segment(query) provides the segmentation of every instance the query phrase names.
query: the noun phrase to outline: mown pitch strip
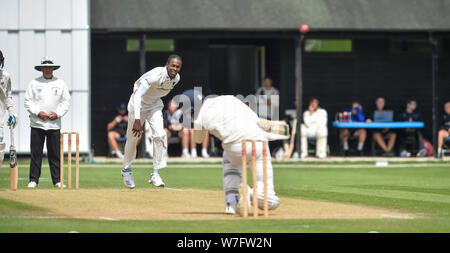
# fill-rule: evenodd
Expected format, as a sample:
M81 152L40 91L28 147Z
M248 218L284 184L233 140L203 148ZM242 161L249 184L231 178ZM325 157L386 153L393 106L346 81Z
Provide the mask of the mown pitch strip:
M0 198L12 200L48 210L48 218L73 218L103 220L205 220L240 219L239 215L228 215L224 213L224 196L222 191L190 189L155 188L153 189L87 189L60 191L53 189L43 189L8 191L0 191ZM370 219L377 218L414 219L413 215L390 210L354 205L322 201L315 201L281 197L281 207L269 213L269 219ZM43 216L41 212L35 216ZM8 215L0 213L0 216ZM27 215L33 216L33 214L27 213Z

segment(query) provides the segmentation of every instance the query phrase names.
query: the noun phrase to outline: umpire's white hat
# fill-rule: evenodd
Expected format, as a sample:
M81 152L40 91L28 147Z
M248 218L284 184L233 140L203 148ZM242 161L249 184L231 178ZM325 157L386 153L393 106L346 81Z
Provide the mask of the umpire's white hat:
M41 64L37 65L34 67L37 71L41 71L41 67L53 67L54 70L56 70L60 68L60 65L55 64L53 60L53 59L47 56L41 59Z

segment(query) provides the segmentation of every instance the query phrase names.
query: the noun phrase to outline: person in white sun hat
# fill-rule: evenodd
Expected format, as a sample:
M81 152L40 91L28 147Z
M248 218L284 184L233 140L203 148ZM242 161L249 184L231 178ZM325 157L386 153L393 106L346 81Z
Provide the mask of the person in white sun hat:
M66 114L70 107L71 97L66 83L61 79L54 76L53 71L61 68L50 57L44 57L39 65L35 65L35 69L42 72L42 76L35 79L30 82L25 94L25 107L30 114L31 138L30 149L31 147L31 158L29 180L28 188L34 188L38 185L41 172L44 140L47 139L47 150L52 182L55 187L60 187L60 140L61 118Z

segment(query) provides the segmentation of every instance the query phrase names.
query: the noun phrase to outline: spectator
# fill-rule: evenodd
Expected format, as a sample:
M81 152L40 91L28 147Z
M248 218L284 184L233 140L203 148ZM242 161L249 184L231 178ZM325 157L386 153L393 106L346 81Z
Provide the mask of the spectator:
M190 89L183 92L182 95L185 97L180 99L182 103L184 98L185 99L189 100L190 106L183 105L183 134L185 143L181 145L183 146L182 157L191 158L197 158L197 144L194 139L194 131L193 126L195 113L195 109L199 110L203 99L203 94L194 89ZM201 153L202 157L206 158L210 157L207 151L209 143L209 132L206 133L202 142L202 149ZM188 146L191 148L191 152L189 155Z
M354 136L358 137L357 151L359 152L359 155L362 155L363 153L364 144L366 139L367 133L366 129L360 128L362 129L341 129L340 132L340 138L343 145L344 153L347 156L349 152L349 148L348 139L350 136ZM353 102L352 104L352 108L350 109L346 109L345 112L351 112L351 121L354 122L365 122L365 116L363 112L363 108L359 102Z
M117 109L117 113L118 113L114 119L110 122L107 124L108 138L108 142L110 146L111 150L113 156L117 156L118 158L123 159L124 156L120 149L119 149L117 141L118 138L124 138L126 135L127 128L128 122L127 107L125 103L121 103Z
M181 110L179 108L178 110L178 105L172 100L171 99L168 103L168 109L167 109L163 112L164 126L164 130L166 131L167 139L167 143L169 143L169 138L173 136L179 137L181 139L183 150L183 155L185 149L187 152L188 146L188 138L184 138L183 131L182 118L183 114Z
M379 146L383 149L384 153L383 155L386 156L394 156L394 152L392 151L394 147L397 135L396 132L392 131L389 129L375 129L373 132L373 138ZM385 110L385 98L383 97L378 97L375 101L376 108L372 117L367 120L367 122L372 122L375 117L375 115L374 117L375 112L380 112ZM384 142L386 137L388 139L388 143Z
M323 160L326 156L327 136L328 135L327 122L328 117L327 115L327 111L319 107L319 100L316 98L310 98L308 110L303 113L303 124L301 124L301 158L305 158L308 154L308 145L307 141L308 137L316 137L317 141L316 146L316 156Z
M448 137L449 137L450 131L450 101L447 101L444 105L444 111L442 115L440 124L440 128L438 132L438 157L442 157L442 147L444 143L444 139Z
M275 112L278 112L279 106L279 101L278 97L272 99L271 95L272 96L279 96L279 91L273 85L273 81L270 77L266 76L264 79L263 86L259 88L256 92L256 96L258 100L258 115L259 117L271 120ZM277 120L279 119L274 119Z
M64 159L60 155L60 139L61 117L65 115L70 107L71 97L67 85L63 80L53 76L53 71L61 67L55 64L53 60L45 56L41 61L40 65L35 66L35 69L42 72L42 76L32 80L29 84L25 94L25 108L30 114L31 136L31 157L29 181L28 188L33 188L37 187L41 173L44 140L47 144L48 158L52 181L55 187L60 188L60 159Z
M406 147L407 141L408 136L415 136L419 150L416 156L420 157L426 155L426 150L424 147L423 137L422 132L418 129L413 129L410 128L399 131L399 136L400 142L399 140L400 157L407 157L411 156L411 153L407 151ZM401 113L400 116L399 121L424 121L420 112L416 111L417 107L417 100L412 98L407 101L406 105L405 112Z

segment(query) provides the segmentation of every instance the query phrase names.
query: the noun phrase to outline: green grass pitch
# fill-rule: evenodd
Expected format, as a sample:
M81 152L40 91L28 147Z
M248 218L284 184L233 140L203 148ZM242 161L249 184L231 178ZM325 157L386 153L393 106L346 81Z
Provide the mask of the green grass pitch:
M123 220L117 221L53 218L37 218L43 212L42 208L2 198L2 194L9 189L9 168L5 162L0 170L0 233L31 232L47 232L66 233L71 231L84 232L118 232L122 233L133 232L209 232L217 233L236 232L269 232L280 233L291 232L296 233L349 232L366 233L372 231L383 233L401 232L412 233L421 232L430 233L441 232L450 233L450 163L446 162L397 163L393 162L388 167L376 167L374 162L344 162L278 163L274 162L274 178L277 194L284 197L345 203L405 212L420 217L412 219L346 219L246 220L238 218L234 220L147 220L141 221ZM222 190L222 171L220 164L202 163L184 167L182 163L169 163L168 168L163 169L160 173L167 185L174 188L187 188L217 190ZM124 188L120 173L120 164L110 163L83 164L81 166L81 175L80 186L84 189ZM134 170L136 185L143 187L153 187L148 184L148 177L151 172L151 164L139 164ZM19 189L25 190L29 171L28 164L21 161L19 169ZM52 188L47 161L44 161L39 189Z

